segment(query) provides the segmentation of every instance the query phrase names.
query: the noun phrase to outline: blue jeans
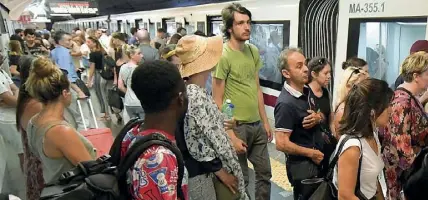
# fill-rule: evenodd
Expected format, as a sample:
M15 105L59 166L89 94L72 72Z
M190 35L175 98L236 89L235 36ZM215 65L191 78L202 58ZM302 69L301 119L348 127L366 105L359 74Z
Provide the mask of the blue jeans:
M140 106L125 106L127 113L130 119L136 118L138 117L140 119L144 119L145 115L143 108Z

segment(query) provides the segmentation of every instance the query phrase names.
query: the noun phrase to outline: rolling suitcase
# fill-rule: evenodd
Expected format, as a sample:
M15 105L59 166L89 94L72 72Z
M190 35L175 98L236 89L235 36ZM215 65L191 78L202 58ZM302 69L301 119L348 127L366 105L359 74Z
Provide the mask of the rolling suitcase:
M83 100L79 99L77 101L79 109L81 115L85 130L79 132L88 139L93 145L97 152L97 157L99 157L109 153L109 152L114 140L111 129L109 128L99 128L98 125L95 115L92 103L90 97L89 97L85 99L89 105L92 116L94 120L95 125L96 129L88 129L83 113L81 102Z

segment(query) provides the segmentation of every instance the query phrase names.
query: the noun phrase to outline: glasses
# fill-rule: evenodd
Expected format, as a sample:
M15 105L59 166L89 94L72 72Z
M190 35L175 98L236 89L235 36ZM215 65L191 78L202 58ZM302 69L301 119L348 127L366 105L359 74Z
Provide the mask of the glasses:
M328 64L329 63L327 59L325 58L319 58L316 62L315 60L316 64L315 66L324 66ZM308 65L309 63L312 59L313 58L308 58L305 60L305 64Z
M350 84L349 83L350 80L354 74L359 74L360 72L360 70L359 69L355 69L351 74L348 79L346 83L346 84Z

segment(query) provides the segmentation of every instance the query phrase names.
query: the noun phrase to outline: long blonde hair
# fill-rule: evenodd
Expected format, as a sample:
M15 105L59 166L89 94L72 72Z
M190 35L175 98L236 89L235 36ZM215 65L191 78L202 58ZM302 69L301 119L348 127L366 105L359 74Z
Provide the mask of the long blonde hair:
M337 103L338 102L336 106L340 105L346 98L350 89L356 84L358 84L366 75L360 70L356 67L351 66L351 67L346 68L344 72L338 88L338 92L337 95L338 99Z
M23 54L21 44L18 40L10 40L9 44L10 52L13 55L21 55Z

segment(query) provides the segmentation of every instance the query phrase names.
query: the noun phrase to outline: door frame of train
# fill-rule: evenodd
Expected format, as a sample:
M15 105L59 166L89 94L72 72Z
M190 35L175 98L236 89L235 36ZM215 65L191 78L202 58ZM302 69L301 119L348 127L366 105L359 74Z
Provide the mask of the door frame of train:
M417 18L428 18L428 5L425 0L412 0L412 2L400 0L340 0L339 5L339 18L338 27L336 60L334 82L339 83L344 70L342 68L341 63L347 59L348 51L348 41L350 20L358 19L365 20L371 20L375 19L379 21L391 19L399 19L405 21L406 19ZM333 105L336 105L337 101L337 94L334 92L333 97ZM337 91L338 84L334 84L334 90ZM427 27L426 38L428 38L428 25Z

